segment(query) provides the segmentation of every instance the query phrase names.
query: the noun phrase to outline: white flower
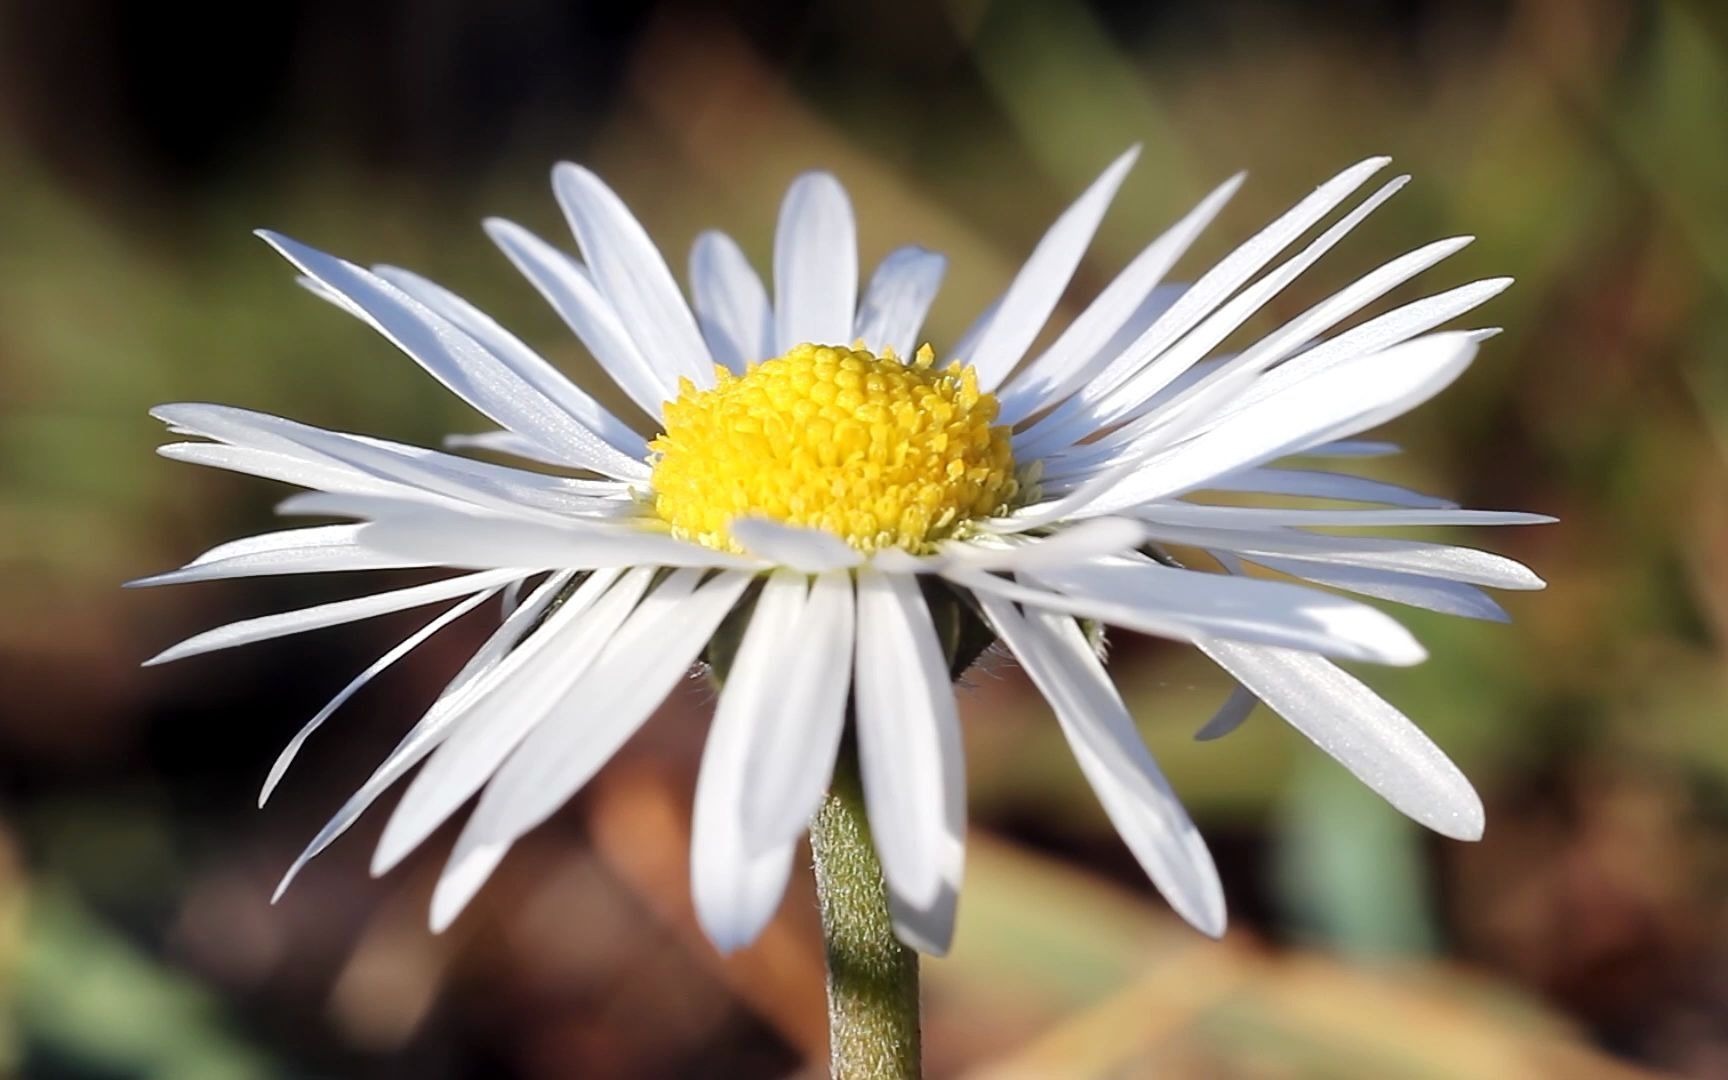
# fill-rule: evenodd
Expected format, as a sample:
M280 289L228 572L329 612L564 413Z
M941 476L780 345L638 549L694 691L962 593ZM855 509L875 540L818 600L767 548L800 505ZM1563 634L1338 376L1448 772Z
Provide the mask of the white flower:
M315 293L369 324L503 430L450 441L584 474L534 472L204 403L157 409L174 432L210 440L168 444L164 455L300 485L281 512L351 519L233 541L145 584L411 566L461 569L449 579L226 625L167 649L155 663L421 606L454 604L348 685L290 744L265 784L265 798L305 738L360 686L454 619L501 595L503 623L294 866L289 879L416 764L422 765L387 825L372 866L387 871L477 793L481 794L432 897L433 927L451 922L515 842L578 791L683 678L740 601L752 604L710 731L696 795L691 874L701 924L723 950L750 942L778 907L801 835L827 786L851 707L868 811L902 939L930 953L947 948L963 864L964 772L949 661L931 610L974 611L1017 658L1050 703L1083 771L1126 843L1179 914L1210 935L1224 930L1225 906L1210 855L1137 733L1080 620L1193 642L1241 685L1202 737L1222 735L1262 701L1410 817L1452 838L1478 838L1483 808L1469 784L1432 741L1330 658L1413 665L1425 652L1394 619L1335 590L1476 618L1505 617L1480 587L1541 588L1527 568L1493 554L1435 543L1314 532L1313 527L1536 523L1538 515L1471 511L1383 482L1273 463L1293 455L1347 459L1395 449L1351 438L1426 401L1465 370L1486 332L1428 333L1503 290L1505 278L1473 283L1403 305L1330 337L1333 328L1468 241L1442 240L1385 264L1234 355L1218 346L1404 183L1393 179L1293 254L1273 262L1388 164L1373 158L1338 174L1187 287L1164 285L1167 272L1241 183L1233 177L1145 249L1041 352L1027 360L1136 153L1120 157L1051 228L1007 290L937 364L915 345L946 265L941 255L908 246L886 257L859 296L854 214L832 176L806 174L786 194L776 235L772 297L732 240L710 231L694 244L689 305L658 251L617 196L585 168L559 165L553 184L582 254L579 260L503 220L485 227L646 417L617 417L498 324L440 286L390 266L368 270L266 232ZM1216 491L1324 499L1325 509L1205 504L1189 496ZM1185 569L1170 548L1209 555L1223 573ZM1251 564L1328 590L1245 574Z

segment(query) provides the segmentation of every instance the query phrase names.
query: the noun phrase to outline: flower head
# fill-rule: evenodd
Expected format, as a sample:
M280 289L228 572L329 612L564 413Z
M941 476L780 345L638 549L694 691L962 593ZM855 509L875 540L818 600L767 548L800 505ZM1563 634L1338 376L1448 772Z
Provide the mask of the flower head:
M853 212L839 183L822 173L799 178L784 201L774 252L773 296L728 237L706 232L690 255L691 304L624 203L590 171L563 164L553 182L582 254L576 258L503 220L486 229L644 415L618 417L497 323L439 285L392 267L363 268L266 232L315 293L370 325L500 428L449 442L559 469L513 467L212 405L165 405L156 414L188 440L163 447L165 455L300 485L281 512L344 519L228 543L148 584L279 574L442 566L455 577L219 627L164 651L159 662L415 607L444 605L437 617L355 679L291 743L266 782L266 798L304 739L359 687L449 623L498 598L502 623L289 872L333 842L388 787L421 766L386 826L373 867L387 870L480 792L432 900L435 927L454 919L516 840L553 813L601 767L700 658L723 648L726 676L698 780L691 867L699 917L723 949L750 941L774 912L851 720L871 825L902 939L930 952L947 948L964 858L964 767L950 668L956 657L932 611L960 611L1014 654L1051 705L1082 769L1125 841L1178 913L1209 934L1224 929L1223 894L1206 848L1135 730L1083 624L1105 624L1192 642L1241 684L1201 737L1222 736L1263 701L1405 813L1450 837L1478 837L1483 809L1466 779L1415 726L1332 660L1415 664L1425 653L1394 619L1345 593L1477 618L1505 617L1480 587L1540 588L1525 567L1482 551L1411 540L1318 532L1325 527L1537 523L1538 515L1469 511L1391 484L1279 462L1295 455L1346 460L1394 449L1353 437L1429 399L1467 368L1485 332L1430 332L1500 292L1506 280L1478 281L1336 328L1467 241L1440 240L1381 266L1235 354L1218 347L1404 183L1394 179L1287 255L1387 163L1372 158L1330 179L1188 286L1166 285L1166 274L1241 183L1233 177L1147 247L1041 351L1031 353L1135 155L1122 156L1053 225L1005 292L958 341L932 349L919 335L946 264L918 247L894 251L859 293ZM1307 506L1218 504L1209 492L1302 498ZM1185 552L1202 552L1218 570L1187 569Z

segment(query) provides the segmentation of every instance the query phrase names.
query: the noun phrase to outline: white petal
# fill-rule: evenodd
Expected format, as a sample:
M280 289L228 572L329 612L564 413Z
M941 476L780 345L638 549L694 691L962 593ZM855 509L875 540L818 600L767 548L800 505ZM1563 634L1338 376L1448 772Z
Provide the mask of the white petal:
M145 661L145 667L210 652L355 621L481 592L491 591L524 574L522 570L494 570L489 572L466 575L417 586L230 623L193 636Z
M1224 530L1148 525L1154 536L1168 542L1239 554L1256 562L1266 555L1329 566L1354 566L1407 573L1501 589L1532 590L1544 588L1546 583L1527 568L1506 557L1470 548L1395 538L1323 535L1292 530Z
M1427 654L1399 623L1368 605L1298 585L1163 567L1152 562L1120 562L1036 570L1025 575L1043 585L1041 589L969 572L949 571L945 576L980 593L997 595L1045 610L1060 612L1177 640L1217 637L1306 649L1345 658L1398 665L1419 663Z
M855 566L863 561L863 556L839 537L822 529L794 526L759 517L741 517L733 520L728 528L734 540L752 554L770 562L813 574Z
M385 873L419 845L486 783L514 748L556 709L632 612L652 581L653 571L640 568L623 575L605 571L591 576L551 614L537 631L503 660L483 691L476 691L451 719L452 732L415 777L387 823L374 854L371 869L376 876Z
M945 274L946 260L943 255L914 246L897 248L883 260L874 273L859 306L854 333L871 350L879 354L889 350L904 358L912 357L919 343L918 334Z
M516 370L449 321L371 272L275 233L261 230L258 234L305 273L346 296L373 327L474 408L506 427L591 469L609 474L616 468L627 468L626 476L640 473L641 462L632 462Z
M577 165L563 162L553 170L554 190L597 285L650 365L663 372L690 378L699 389L714 385L713 360L674 278L649 236L618 196L593 173Z
M974 569L1015 571L1040 567L1057 567L1090 562L1098 558L1130 551L1143 543L1147 532L1139 523L1127 518L1094 518L1059 530L1048 536L1022 540L1009 546L987 546L974 542L949 542L942 545L943 565L950 561Z
M1386 158L1372 158L1351 167L1323 185L1231 253L1198 281L1134 343L1077 390L1075 396L1029 430L1041 433L1041 440L1073 442L1075 421L1180 340L1294 240L1329 213L1390 160Z
M444 436L443 445L449 449L481 450L510 455L541 464L564 468L569 467L571 463L555 452L549 451L513 432L502 430L469 434L456 434Z
M1305 449L1302 455L1314 457L1357 458L1372 458L1398 455L1403 449L1396 443L1380 440L1347 439L1334 441Z
M1082 195L1055 222L1040 241L1001 300L996 314L970 354L959 357L976 368L980 387L987 392L997 388L1025 354L1059 302L1115 194L1140 152L1137 145L1118 157Z
M1181 410L1212 389L1212 381L1259 373L1297 352L1322 333L1412 277L1462 249L1473 240L1468 236L1434 242L1389 262L1286 323L1224 365L1206 381L1157 406L1166 410ZM1202 337L1199 329L1159 361L1162 372L1142 372L1150 381L1133 380L1122 388L1115 402L1102 402L1096 412L1105 423L1145 413L1160 390L1169 384L1177 352L1208 353L1234 326L1228 322L1219 327L1203 326L1210 336ZM1384 187L1302 252L1252 287L1231 304L1250 298L1256 306L1297 276L1402 185L1396 181ZM1380 350L1363 346L1353 355L1366 355Z
M1472 283L1401 306L1303 352L1255 382L1232 407L1238 408L1277 393L1289 386L1352 357L1387 349L1424 333L1474 308L1503 291L1513 283L1511 278L1496 278Z
M1261 565L1314 583L1446 614L1498 622L1510 622L1510 616L1494 599L1473 585L1413 574L1351 566L1334 566L1261 556L1252 560Z
M985 613L1052 707L1077 760L1110 818L1152 881L1186 920L1210 936L1221 936L1227 919L1222 888L1206 845L1140 737L1127 710L1081 630L1072 618L1033 612L1023 618L1007 600L982 595Z
M1001 396L1001 423L1013 424L1048 404L1106 364L1116 354L1101 352L1147 302L1165 275L1239 188L1246 175L1239 172L1213 191L1189 213L1145 248L1040 356L1007 383ZM1180 291L1168 297L1173 303Z
M327 491L346 491L373 494L402 493L401 485L371 476L349 466L313 455L296 447L293 452L255 447L183 442L159 446L157 453L166 458ZM176 409L183 406L171 405L163 408Z
M181 403L154 408L151 414L181 429L224 441L331 465L370 477L375 482L364 492L425 501L434 505L470 504L512 515L540 518L583 507L592 497L574 481L377 439L325 430L266 414L219 405ZM350 484L341 483L324 490L359 491Z
M779 685L788 666L805 667L798 633L809 587L805 575L779 570L764 585L727 676L703 755L695 795L691 844L692 891L699 923L717 948L726 953L753 942L778 907L789 877L796 833L761 843L750 843L744 821L744 804L750 792L751 754L767 741L759 734L782 699Z
M430 753L449 733L452 722L470 695L484 689L506 655L537 625L541 616L568 583L572 574L552 574L511 614L444 689L435 703L305 848L279 882L271 902L278 900L303 868L352 826L378 797Z
M1208 482L1208 491L1229 491L1388 504L1420 508L1455 509L1456 503L1394 484L1343 473L1283 468L1258 467L1242 470Z
M497 593L493 590L477 594L452 607L387 652L345 686L293 736L274 762L260 791L258 805L263 807L308 738L319 729L331 715L374 678L435 634Z
M1548 524L1556 521L1553 517L1536 513L1448 508L1430 509L1420 508L1370 509L1351 508L1321 509L1272 507L1217 506L1172 501L1148 504L1135 509L1135 516L1145 522L1249 530L1284 527L1489 526Z
M751 730L746 757L742 820L745 839L753 853L769 851L777 844L796 839L816 811L828 786L843 730L851 678L856 617L851 574L833 570L817 578L777 661L773 691Z
M774 317L761 280L738 245L726 234L711 230L698 235L690 254L691 293L696 317L715 360L736 374L742 374L748 364L770 359Z
M580 789L636 730L686 672L751 579L745 574L723 573L692 592L701 571L675 571L637 609L566 698L571 705L554 713L522 742L493 777L462 834L433 895L433 927L446 926L467 903L501 855L519 837L543 821Z
M1212 741L1226 736L1241 726L1261 702L1254 694L1238 683L1218 710L1194 735L1195 741Z
M1432 741L1403 715L1353 677L1322 658L1294 651L1214 641L1198 643L1203 651L1264 702L1396 808L1427 827L1455 839L1479 840L1485 823L1482 804L1466 778Z
M431 511L421 514L404 514L369 523L362 528L361 541L380 551L454 567L520 566L541 569L590 569L644 565L714 567L754 567L759 563L628 524L570 521L565 524L535 522Z
M1087 514L1118 512L1129 507L1203 486L1210 479L1301 451L1304 447L1355 434L1409 411L1440 392L1461 374L1476 355L1477 345L1467 334L1436 334L1319 374L1276 397L1241 410L1206 432L1144 462L1130 479L1088 505Z
M664 403L678 395L676 372L653 363L638 346L623 321L580 263L520 226L503 219L491 218L484 222L485 231L558 314L621 389L649 416L659 421Z
M327 525L264 534L226 543L211 549L182 568L126 582L129 588L259 576L371 569L390 569L423 567L431 564L374 551L358 541L356 525Z
M857 735L865 801L873 837L889 887L914 909L936 901L963 845L964 822L951 814L951 802L965 784L956 710L946 660L915 578L883 574L867 565L857 572L858 619L854 697L857 713Z
M780 354L799 344L846 345L851 343L858 282L856 230L851 204L839 181L825 173L807 173L794 180L782 204L776 235L774 261L776 353Z
M456 325L617 450L627 464L640 466L647 453L646 440L522 341L463 298L412 272L388 266L375 266L374 272Z

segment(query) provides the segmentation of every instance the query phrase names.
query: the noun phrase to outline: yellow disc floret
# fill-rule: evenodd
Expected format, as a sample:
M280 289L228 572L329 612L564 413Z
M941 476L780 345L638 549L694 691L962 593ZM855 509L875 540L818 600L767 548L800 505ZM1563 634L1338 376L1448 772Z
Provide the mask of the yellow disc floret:
M665 432L650 442L653 506L675 535L723 550L737 550L728 527L736 517L751 515L833 533L864 552L897 546L917 553L962 532L971 520L1007 511L1018 491L1008 427L992 426L999 408L994 396L980 391L974 368L955 364L938 371L927 345L910 365L888 352L880 357L863 349L803 344L738 376L719 368L715 387L703 391L682 379L679 397L664 407Z

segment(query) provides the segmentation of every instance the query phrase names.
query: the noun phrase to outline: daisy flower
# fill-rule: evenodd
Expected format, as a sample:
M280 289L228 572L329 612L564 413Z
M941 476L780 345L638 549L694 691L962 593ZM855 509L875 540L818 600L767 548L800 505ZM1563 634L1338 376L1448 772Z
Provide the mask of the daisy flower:
M513 844L570 799L703 659L726 668L695 791L691 882L702 927L722 950L750 942L774 913L843 746L855 745L867 813L899 938L926 953L947 949L963 865L965 771L951 670L993 639L1011 652L1049 703L1082 771L1123 839L1176 912L1209 935L1225 928L1223 892L1207 849L1146 747L1099 657L1100 625L1192 642L1240 684L1201 736L1223 735L1263 702L1405 814L1451 838L1479 837L1483 807L1462 773L1410 721L1333 661L1416 664L1425 651L1395 619L1348 594L1487 620L1506 616L1481 588L1534 589L1543 582L1508 558L1436 542L1318 531L1332 527L1537 523L1539 515L1467 510L1395 485L1281 460L1295 456L1349 461L1395 450L1356 436L1426 401L1465 371L1488 332L1432 332L1503 290L1506 278L1461 285L1336 330L1394 288L1465 246L1468 237L1438 241L1384 264L1235 353L1219 347L1406 182L1389 180L1310 237L1388 164L1371 158L1327 181L1187 286L1166 275L1241 184L1234 176L1148 245L1059 333L1046 328L1136 152L1119 157L1049 229L1001 297L955 342L933 348L919 333L946 269L942 255L912 246L888 254L860 290L854 214L841 184L821 172L797 178L780 208L770 288L727 235L704 232L690 253L688 300L642 225L592 171L564 163L552 177L579 256L496 218L485 229L641 413L615 414L512 333L451 292L404 269L358 266L269 231L259 234L299 270L303 285L382 335L499 428L450 439L450 447L506 455L537 467L516 467L211 404L164 405L154 413L180 436L163 455L298 485L281 513L340 519L229 542L146 584L342 571L441 567L455 576L221 626L164 651L158 663L414 608L441 607L437 616L359 675L293 739L265 783L266 798L305 739L358 689L444 627L492 601L504 612L491 636L289 871L289 878L418 765L377 846L372 869L386 872L478 794L431 900L434 929L461 912Z

